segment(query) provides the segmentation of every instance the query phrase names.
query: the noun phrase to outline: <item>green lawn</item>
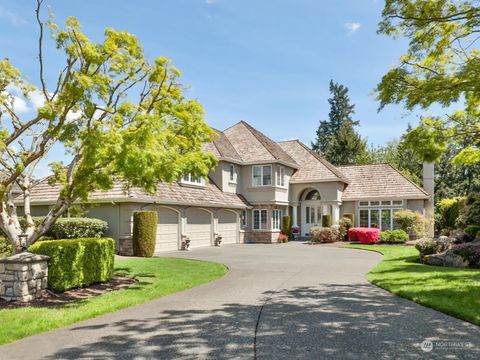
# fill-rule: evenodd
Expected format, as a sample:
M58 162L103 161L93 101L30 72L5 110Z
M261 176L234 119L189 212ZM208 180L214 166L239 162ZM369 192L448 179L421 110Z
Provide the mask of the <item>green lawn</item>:
M110 292L97 297L53 308L39 307L31 307L0 310L0 344L8 343L27 336L65 326L83 320L111 312L186 289L208 282L223 276L228 271L224 265L208 262L170 258L151 258L147 259L132 259L116 262L116 274L138 278L138 283L126 289Z
M348 245L344 247L381 252L384 256L382 261L368 273L367 278L370 282L402 297L410 299L420 304L443 312L480 326L480 270L475 269L449 268L424 265L418 262L418 252L414 247L406 246L372 245Z

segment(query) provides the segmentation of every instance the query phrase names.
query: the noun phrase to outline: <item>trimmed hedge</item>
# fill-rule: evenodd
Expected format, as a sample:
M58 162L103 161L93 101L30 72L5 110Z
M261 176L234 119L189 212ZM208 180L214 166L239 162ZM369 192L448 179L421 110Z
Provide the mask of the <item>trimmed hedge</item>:
M380 241L384 243L404 243L409 240L409 235L404 231L400 229L395 229L397 230L387 230L381 233L380 236Z
M133 234L132 238L133 242L133 251L135 256L144 257L152 257L155 251L156 239L156 234L158 218L158 213L155 211L136 211L133 215Z
M353 227L348 230L348 237L350 241L358 241L363 244L373 244L379 241L380 230L377 228L354 227Z
M282 219L282 231L281 229L282 234L286 235L287 237L287 241L291 236L291 219L289 215L285 215Z
M331 222L331 215L326 214L328 215L322 215L322 227L327 228L331 227L332 223Z
M113 274L115 247L114 239L108 238L82 238L80 239L50 240L38 242L29 247L29 251L33 253L46 255L50 257L48 265L48 288L57 291L62 292L74 288L87 286L94 283L105 282L111 280Z

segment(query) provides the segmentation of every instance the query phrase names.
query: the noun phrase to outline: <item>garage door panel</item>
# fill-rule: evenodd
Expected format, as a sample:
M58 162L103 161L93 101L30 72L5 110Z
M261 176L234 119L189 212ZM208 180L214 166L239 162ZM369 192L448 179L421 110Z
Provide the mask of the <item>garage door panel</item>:
M210 246L212 242L211 243L212 231L212 223L211 214L205 210L199 209L194 209L192 208L187 210L186 215L187 218L186 223L186 231L187 237L191 240L190 245L191 248L206 246Z
M238 234L237 225L237 216L235 213L228 211L219 211L217 215L218 219L218 232L222 235L222 244L237 243L237 232Z
M177 212L171 209L165 208L160 208L157 210L158 212L157 239L156 240L156 252L169 251L178 250L179 224L179 217Z

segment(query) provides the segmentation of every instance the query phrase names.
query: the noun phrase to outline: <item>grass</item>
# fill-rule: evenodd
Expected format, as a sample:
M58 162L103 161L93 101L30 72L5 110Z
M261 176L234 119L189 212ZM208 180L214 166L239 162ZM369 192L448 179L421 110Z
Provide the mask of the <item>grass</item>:
M200 261L170 258L150 258L146 259L132 259L115 262L115 274L137 278L138 283L126 289L111 292L71 304L54 307L29 307L10 309L0 309L0 345L12 342L27 336L51 330L84 320L142 303L205 283L223 276L227 271L226 267L220 264Z
M345 247L350 248L376 251L384 255L383 260L367 274L367 278L370 282L399 296L409 299L421 304L480 326L480 270L474 269L441 267L425 265L418 262L418 252L414 247L406 246L372 245L346 245Z

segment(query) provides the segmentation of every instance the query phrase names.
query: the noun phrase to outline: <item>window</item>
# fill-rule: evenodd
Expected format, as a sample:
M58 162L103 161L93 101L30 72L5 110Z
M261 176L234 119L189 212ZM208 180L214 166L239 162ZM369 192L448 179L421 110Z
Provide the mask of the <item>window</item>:
M280 210L276 209L272 211L272 229L275 230L279 230L281 229L282 211L283 210Z
M285 168L282 166L277 166L276 179L276 185L279 186L284 187L285 185Z
M402 209L403 204L403 200L383 200L381 201L359 201L359 223L361 227L377 227L383 231L398 228L398 224L394 220L394 213Z
M312 224L321 223L321 207L317 207L307 206L305 208L306 212L305 217L306 224Z
M263 230L267 229L267 210L263 209L261 210L253 210L253 229L256 230Z
M192 176L192 174L185 174L182 179L182 183L192 184L199 185L203 185L205 184L204 179L205 178Z
M255 186L271 186L272 184L272 169L271 165L262 165L258 166L252 166L252 185Z
M247 211L245 210L242 211L241 220L241 228L243 229L247 227Z
M312 190L306 195L305 200L320 200L321 198L321 197L318 191L314 190Z
M232 164L230 164L229 167L229 181L235 183L236 183L236 177L235 166Z

